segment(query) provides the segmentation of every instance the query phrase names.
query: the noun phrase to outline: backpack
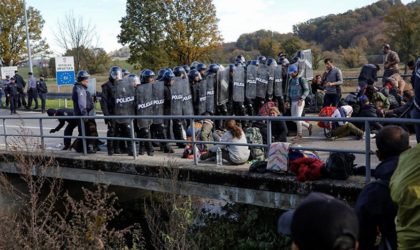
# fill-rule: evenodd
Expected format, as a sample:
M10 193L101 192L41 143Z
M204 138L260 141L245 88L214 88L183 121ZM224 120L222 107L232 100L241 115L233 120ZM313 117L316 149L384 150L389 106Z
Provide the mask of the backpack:
M321 117L331 117L335 111L336 109L336 107L328 106L321 109L318 116ZM326 121L319 121L318 124L319 127L324 128L330 128L330 122Z
M259 129L260 128L253 127L249 127L245 129L245 133L248 145L249 144L263 144L263 141L261 133ZM263 147L250 147L250 160L264 160L265 158L265 151Z
M349 176L353 174L353 170L355 157L354 154L341 152L332 152L326 162L326 170L329 177L333 179L344 180L346 180Z

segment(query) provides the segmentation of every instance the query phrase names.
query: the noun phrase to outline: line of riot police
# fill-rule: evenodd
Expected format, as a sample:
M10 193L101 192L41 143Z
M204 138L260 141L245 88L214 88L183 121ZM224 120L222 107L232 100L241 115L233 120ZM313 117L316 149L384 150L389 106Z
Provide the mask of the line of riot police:
M192 115L234 115L238 116L253 115L258 115L260 109L266 101L271 100L275 102L282 112L284 109L283 92L284 92L282 68L274 59L261 56L255 61L246 62L244 56L240 55L236 57L235 63L225 67L215 64L206 65L202 63L195 62L190 66L179 66L172 69L168 68L159 70L158 75L148 68L140 71L139 76L125 72L119 67L115 66L110 69L109 78L102 86L101 108L105 116L120 115L135 115L139 117L134 122L136 138L149 138L163 139L174 138L180 140L185 140L185 132L189 124L189 120L172 119L168 120L140 118L146 115L169 115L173 116ZM131 137L130 119L104 119L108 127L107 137ZM128 141L118 141L110 139L107 143L108 155L119 154L123 149L133 156L132 143ZM151 156L154 152L152 142L140 142L137 152ZM161 150L172 154L173 150L168 143L160 143ZM218 130L223 128L223 120L215 123ZM243 126L249 125L245 120Z

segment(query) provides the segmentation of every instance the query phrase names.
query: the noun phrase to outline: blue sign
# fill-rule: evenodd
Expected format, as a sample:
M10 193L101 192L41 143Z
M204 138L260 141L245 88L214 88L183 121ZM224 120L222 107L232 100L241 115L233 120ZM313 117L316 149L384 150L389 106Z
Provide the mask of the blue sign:
M75 82L75 72L73 71L57 71L56 73L56 77L57 85L73 85Z

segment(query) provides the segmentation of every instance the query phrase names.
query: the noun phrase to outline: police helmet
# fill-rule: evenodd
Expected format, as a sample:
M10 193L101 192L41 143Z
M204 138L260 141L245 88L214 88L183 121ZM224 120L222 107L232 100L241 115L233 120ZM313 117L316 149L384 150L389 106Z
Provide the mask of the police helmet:
M162 80L163 74L165 73L166 69L167 68L163 68L159 70L158 73L156 80Z
M133 85L131 86L136 86L140 84L140 79L137 75L133 74L129 74L127 78L129 84Z
M238 55L235 60L235 63L240 64L244 64L245 62L245 57L242 55Z
M229 71L232 72L235 70L236 66L233 64L229 64Z
M199 80L201 80L201 74L196 69L192 69L189 73L188 75L189 77L190 82L193 82L197 76L198 78L199 76Z
M196 68L199 72L203 70L207 70L207 65L203 63L199 63L201 64L198 64Z
M258 66L259 65L259 61L255 60L251 60L249 64L252 65Z
M175 76L180 77L185 74L186 74L186 72L184 68L182 67L184 66L178 66L174 68L173 72Z
M130 72L126 69L122 69L122 73L123 77L130 75Z
M277 63L275 59L271 58L269 58L266 63L268 67L269 66L277 66Z
M121 68L117 66L113 66L113 68L112 66L109 72L109 75L110 79L114 80L118 80L122 79L122 70Z
M89 74L86 70L80 70L77 75L77 81L80 82L84 80L85 80L89 79L90 75Z
M169 70L166 70L163 76L162 80L166 82L168 82L174 79L175 77L175 75L171 69L167 69Z
M141 83L146 83L150 82L150 78L152 78L156 75L155 74L153 71L149 69L146 69L142 71L141 76Z
M266 64L267 58L264 56L259 56L257 60L259 63L260 64Z
M217 64L210 64L209 67L209 73L217 73L218 69L219 71L220 66Z
M183 67L186 73L188 74L190 71L190 67L187 65L183 65Z

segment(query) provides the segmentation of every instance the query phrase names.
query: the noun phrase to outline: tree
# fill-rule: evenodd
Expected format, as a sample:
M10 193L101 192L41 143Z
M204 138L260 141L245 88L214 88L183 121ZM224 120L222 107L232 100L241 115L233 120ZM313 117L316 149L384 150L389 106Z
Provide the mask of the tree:
M388 35L394 48L399 52L400 57L402 62L407 62L411 59L413 59L420 54L420 46L417 44L420 39L420 6L409 8L405 5L399 4L392 8L389 12L385 17L385 21L388 26Z
M142 1L128 0L126 10L126 16L121 19L121 32L118 37L120 43L129 46L131 55L130 54L129 62L144 68L145 67L156 69L167 66L171 64L188 64L195 60L209 60L209 52L219 46L222 40L218 28L215 7L211 1L201 0L146 0Z
M0 55L1 63L5 65L17 65L28 59L27 58L26 35L24 13L24 7L23 0L0 0ZM29 36L32 54L36 55L42 52L46 53L49 47L45 40L41 37L44 21L39 11L33 7L29 7L27 11Z
M166 34L165 48L170 60L177 65L189 64L193 61L200 60L208 60L209 52L215 49L221 44L222 40L220 33L218 29L215 6L212 1L204 0L172 0L167 2L166 9L168 16L164 29Z
M305 48L305 44L304 41L300 40L297 36L294 36L286 40L281 43L281 47L283 48L283 52L289 57L290 57L296 53L296 52Z
M145 67L156 69L167 66L167 55L163 49L164 39L165 39L164 30L165 10L163 1L157 0L144 0L140 1L136 0L127 0L126 9L126 16L120 20L121 26L121 31L118 37L119 42L124 45L128 45L130 50L130 56L128 61L140 68Z
M344 65L350 68L354 68L359 67L367 63L367 60L364 52L362 48L358 47L354 47L356 48L352 48L342 49L341 51L342 61Z
M82 16L75 17L73 12L71 12L66 15L62 21L58 21L58 28L54 34L57 44L66 52L71 51L75 52L73 53L76 71L81 70L81 63L83 59L83 54L84 50L92 47L93 43L96 38L96 31L95 27L89 22L85 23Z
M111 62L112 61L110 57L103 48L94 48L88 50L87 61L87 65L86 69L87 69L89 73L93 74L102 73L106 72L110 66Z

